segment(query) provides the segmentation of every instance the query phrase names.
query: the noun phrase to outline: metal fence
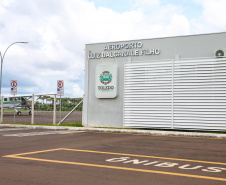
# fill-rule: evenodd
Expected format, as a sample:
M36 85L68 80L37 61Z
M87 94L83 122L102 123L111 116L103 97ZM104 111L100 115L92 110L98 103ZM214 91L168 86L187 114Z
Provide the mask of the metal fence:
M71 123L82 122L82 98L57 98L55 94L50 94L46 95L39 95L21 96L11 97L7 97L2 96L1 101L1 123L14 123L35 124L51 124L55 125L59 123ZM9 105L9 101L3 101L5 100L12 100L10 103L13 105ZM81 103L76 108L76 106L80 101ZM11 103L15 101L15 106ZM24 101L21 101L22 97L24 98Z

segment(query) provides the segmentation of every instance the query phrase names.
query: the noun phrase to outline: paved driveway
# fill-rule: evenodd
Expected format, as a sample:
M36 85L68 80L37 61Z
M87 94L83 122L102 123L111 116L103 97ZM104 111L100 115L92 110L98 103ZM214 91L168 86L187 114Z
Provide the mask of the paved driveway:
M195 138L181 137L155 136L146 135L125 134L71 131L60 130L56 131L46 130L31 130L23 128L0 128L0 184L7 185L38 185L43 184L65 185L69 184L88 185L121 185L135 185L140 184L167 185L171 184L176 185L182 184L187 185L201 184L210 185L214 184L219 185L226 183L226 139L220 139Z

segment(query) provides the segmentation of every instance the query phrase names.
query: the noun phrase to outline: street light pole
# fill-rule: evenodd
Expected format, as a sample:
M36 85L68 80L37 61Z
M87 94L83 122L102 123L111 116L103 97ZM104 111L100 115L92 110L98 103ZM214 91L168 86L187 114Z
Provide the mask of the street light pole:
M3 61L6 53L9 48L13 45L19 43L23 44L27 44L29 42L15 42L11 44L7 47L7 48L3 54L2 56L1 52L0 50L1 63L1 67L0 82L0 96L1 98L1 93L2 79L2 75Z

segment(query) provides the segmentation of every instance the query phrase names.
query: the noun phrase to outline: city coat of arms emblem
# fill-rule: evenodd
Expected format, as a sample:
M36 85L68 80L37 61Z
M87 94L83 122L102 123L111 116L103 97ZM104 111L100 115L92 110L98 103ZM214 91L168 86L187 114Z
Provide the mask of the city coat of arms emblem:
M101 75L100 73L100 82L105 85L109 84L112 80L112 73L111 75L109 71L103 71Z

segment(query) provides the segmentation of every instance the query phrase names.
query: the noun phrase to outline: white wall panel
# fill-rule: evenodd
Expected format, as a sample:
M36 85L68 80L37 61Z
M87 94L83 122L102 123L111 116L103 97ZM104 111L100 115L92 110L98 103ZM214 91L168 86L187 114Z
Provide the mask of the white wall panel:
M165 61L161 63L157 62L143 63L139 63L125 64L125 79L124 102L124 126L133 127L141 127L164 128L171 128L171 124L172 120L171 116L172 108L172 61Z
M124 103L124 126L129 127L165 128L167 129L208 130L226 130L226 59L206 59L204 60L165 61L146 62L138 63L140 62L128 63L125 64L125 80Z

